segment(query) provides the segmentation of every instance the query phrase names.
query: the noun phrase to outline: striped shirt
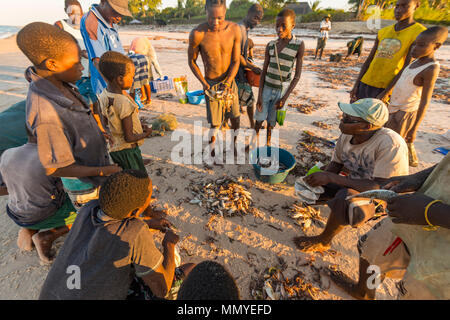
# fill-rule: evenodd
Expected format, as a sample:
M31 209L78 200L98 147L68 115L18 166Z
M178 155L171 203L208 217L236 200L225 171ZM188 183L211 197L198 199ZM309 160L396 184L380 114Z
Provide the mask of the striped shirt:
M292 81L292 73L295 60L299 49L302 43L302 40L298 39L293 35L291 40L285 48L278 55L281 73L281 78L279 73L278 65L275 52L275 48L276 40L272 41L268 44L269 52L269 64L266 75L265 80L265 85L272 88L281 90L283 86L283 83Z
M142 86L149 84L149 70L148 61L146 57L146 56L139 54L133 53L135 52L130 51L129 56L133 62L135 66L135 70L134 81L132 88L134 89L138 89L142 88Z

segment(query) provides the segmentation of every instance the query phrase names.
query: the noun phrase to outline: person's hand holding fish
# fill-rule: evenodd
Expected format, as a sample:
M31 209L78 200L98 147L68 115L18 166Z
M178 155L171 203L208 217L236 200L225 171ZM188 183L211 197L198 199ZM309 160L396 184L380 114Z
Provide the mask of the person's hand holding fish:
M416 225L428 225L425 219L424 213L426 207L433 199L423 194L417 193L412 194L400 195L391 199L387 201L388 205L387 206L388 214L391 218L393 223L401 224Z

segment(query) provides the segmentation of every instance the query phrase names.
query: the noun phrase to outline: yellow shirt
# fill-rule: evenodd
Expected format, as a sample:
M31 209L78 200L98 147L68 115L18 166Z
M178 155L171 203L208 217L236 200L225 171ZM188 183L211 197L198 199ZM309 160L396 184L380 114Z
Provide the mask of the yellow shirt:
M408 53L411 46L419 34L427 28L416 22L414 25L400 31L395 31L395 24L381 29L378 33L378 40L379 44L375 56L366 72L361 80L364 84L378 88L386 88L392 81L396 75L400 72L404 65Z
M114 152L132 148L133 143L126 143L122 126L122 120L127 117L131 116L132 118L133 134L142 134L143 130L141 124L138 114L138 106L129 96L108 92L106 88L100 95L99 100L102 115L107 118L109 125L110 132L115 143L110 148L109 152ZM141 146L144 142L143 138L137 142L138 146Z
M450 299L450 229L440 227L435 231L427 231L423 230L422 226L417 226L402 224L398 224L393 227L392 232L400 237L405 243L411 255L411 259L407 271L416 280L422 282L438 299ZM426 195L434 199L439 199L450 206L450 154L445 157L433 171L418 192Z

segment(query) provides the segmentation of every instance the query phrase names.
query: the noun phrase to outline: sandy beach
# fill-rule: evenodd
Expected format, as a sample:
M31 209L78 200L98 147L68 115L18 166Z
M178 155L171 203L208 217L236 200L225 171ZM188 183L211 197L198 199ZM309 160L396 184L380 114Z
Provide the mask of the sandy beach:
M283 269L284 276L290 278L301 273L305 282L316 288L310 298L317 299L353 299L333 284L321 270L325 267L334 267L357 279L358 254L356 246L359 237L368 231L376 222L371 222L359 229L348 228L334 239L331 250L322 254L305 254L295 248L291 238L300 235L314 235L321 232L322 227L313 224L304 231L288 214L289 210L297 200L294 195L294 182L304 169L300 164L282 185L270 185L258 181L251 165L226 165L222 166L182 165L171 161L171 152L177 141L171 141L171 133L148 139L141 148L145 157L154 160L147 169L155 187L154 196L157 204L168 209L168 218L180 231L180 252L183 262L200 262L207 259L215 260L225 265L235 278L243 299L252 299L267 268L276 267ZM349 92L363 62L372 46L373 40L367 39L363 56L357 63L356 58L337 64L326 61L313 61L312 54L317 41L311 37L304 37L307 50L301 81L289 99L288 104L313 111L307 114L294 107L289 108L285 125L279 129L280 146L293 154L299 161L306 152L301 145L305 129L321 139L334 140L339 136L338 126L340 113L336 102L349 100ZM0 199L0 299L37 299L49 267L40 265L36 251L25 253L19 252L16 243L18 228L6 214L7 196ZM419 130L416 145L420 162L419 168L410 168L412 173L434 165L442 159L443 155L431 152L435 148L445 146L438 137L449 129L450 117L448 85L450 72L450 46L446 45L436 53L441 66L441 72L430 108ZM241 217L224 217L206 214L204 208L188 203L193 197L191 189L194 183L214 181L225 176L237 179L252 194L254 211ZM120 29L122 43L129 45L134 37L144 35L151 38L164 74L170 77L188 76L189 90L199 90L201 86L189 69L187 61L187 49L188 33L193 26L185 26L184 30L162 29L139 30L128 28ZM0 111L25 98L27 91L27 83L23 76L24 70L30 64L16 46L14 37L0 41ZM202 120L203 128L207 127L205 105L180 104L175 98L166 98L153 95L151 109L141 111L141 117L150 121L163 113L172 112L180 123L178 128L194 133L194 122ZM275 37L269 29L259 28L249 33L255 44L257 62L261 65L265 45ZM323 56L328 57L330 53L346 53L346 38L335 37L329 40ZM395 281L387 279L377 293L377 299L396 299ZM325 219L329 213L327 206L315 206ZM241 115L241 127L249 128L247 114ZM312 123L319 121L329 125L330 129L322 129ZM321 152L331 156L332 148L322 147ZM59 249L63 242L64 237L55 243L55 249ZM162 238L160 234L155 234L158 243Z

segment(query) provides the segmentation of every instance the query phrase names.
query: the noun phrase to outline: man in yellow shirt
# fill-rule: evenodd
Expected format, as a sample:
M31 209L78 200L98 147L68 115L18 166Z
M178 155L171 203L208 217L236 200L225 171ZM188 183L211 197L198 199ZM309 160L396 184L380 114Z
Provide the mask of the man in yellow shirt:
M410 49L417 36L427 28L413 20L414 13L420 4L420 0L398 0L396 4L394 13L397 23L393 25L383 28L379 32L373 48L369 56L363 65L357 80L350 94L351 98L351 102L366 98L377 98L386 102L389 97L389 93L394 86L397 80L397 76L403 68L411 62Z

